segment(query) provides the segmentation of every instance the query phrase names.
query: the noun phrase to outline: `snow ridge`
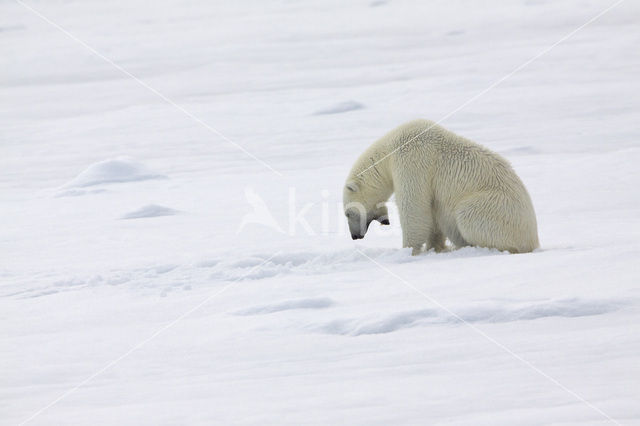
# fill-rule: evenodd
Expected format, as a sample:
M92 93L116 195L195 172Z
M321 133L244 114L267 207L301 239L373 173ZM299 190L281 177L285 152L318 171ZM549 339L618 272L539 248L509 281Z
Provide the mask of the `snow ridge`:
M487 302L457 307L448 307L455 315L440 309L432 308L406 311L357 319L346 319L332 321L316 328L321 332L353 336L388 333L402 329L419 326L466 323L498 323L531 320L553 317L562 317L569 318L599 315L615 311L628 304L619 300L568 298L541 302L526 302L514 304L499 304L495 302Z
M335 303L332 299L325 297L317 297L313 298L309 298L289 300L268 304L254 306L234 312L237 315L252 315L267 314L296 309L320 309L329 307L334 305Z

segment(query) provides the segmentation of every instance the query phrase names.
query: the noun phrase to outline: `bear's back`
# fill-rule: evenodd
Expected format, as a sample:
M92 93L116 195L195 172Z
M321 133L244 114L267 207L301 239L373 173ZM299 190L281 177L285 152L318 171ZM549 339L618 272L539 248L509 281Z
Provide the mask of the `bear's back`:
M407 165L412 164L423 169L422 172L438 183L457 187L458 191L465 192L499 188L507 193L511 192L515 195L520 193L524 190L524 186L507 160L498 154L485 147L446 129L432 121L424 119L418 119L406 123L393 130L385 137L391 150L400 158L396 163Z

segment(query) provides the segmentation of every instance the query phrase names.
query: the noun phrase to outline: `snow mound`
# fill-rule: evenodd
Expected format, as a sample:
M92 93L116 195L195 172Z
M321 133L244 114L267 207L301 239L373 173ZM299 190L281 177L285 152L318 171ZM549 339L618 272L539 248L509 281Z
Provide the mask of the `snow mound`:
M315 298L308 298L291 300L287 300L275 303L256 306L235 312L236 315L253 315L266 314L296 309L320 309L329 307L335 304L335 303L332 299L324 297L317 297Z
M109 159L95 163L91 165L72 180L63 186L63 188L76 187L85 187L102 184L111 183L115 183L132 182L153 179L160 179L167 178L167 176L153 172L141 163L126 157L121 157L113 159Z
M472 306L458 307L449 307L451 312L436 308L413 310L362 319L335 320L319 327L319 331L331 334L354 335L381 334L421 325L471 323L483 322L488 323L498 323L537 319L551 317L563 317L567 318L600 315L618 310L625 304L621 301L607 300L590 300L575 298L568 298L535 303L523 303L514 305L491 303L484 303Z
M334 105L328 108L316 111L313 115L320 115L337 114L356 110L363 109L364 105L358 102L352 101L346 101Z
M134 211L128 213L120 217L120 219L133 219L154 217L175 215L180 213L179 211L160 205L151 204L142 207Z

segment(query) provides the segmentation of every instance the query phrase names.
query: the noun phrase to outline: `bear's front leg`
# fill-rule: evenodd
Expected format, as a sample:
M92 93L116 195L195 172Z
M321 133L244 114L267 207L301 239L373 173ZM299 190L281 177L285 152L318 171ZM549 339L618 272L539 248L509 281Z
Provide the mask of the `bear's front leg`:
M423 250L423 246L427 245L427 250L432 243L437 241L431 213L425 202L411 198L407 199L404 195L402 191L396 191L396 201L398 206L400 221L403 237L403 247L412 247L412 255L419 255Z
M427 242L426 251L433 248L437 253L447 251L446 243L446 239L443 233L438 229L437 229L432 232L430 240Z
M443 251L445 248L444 240L438 237L431 227L425 225L424 217L422 217L422 223L410 221L406 226L402 226L403 236L403 247L408 247L412 248L412 255L414 256L433 248L437 251Z

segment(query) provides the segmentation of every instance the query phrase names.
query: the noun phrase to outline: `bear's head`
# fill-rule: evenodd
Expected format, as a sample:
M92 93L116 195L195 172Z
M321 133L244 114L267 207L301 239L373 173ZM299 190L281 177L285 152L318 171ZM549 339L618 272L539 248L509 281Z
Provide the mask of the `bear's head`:
M348 180L343 191L343 199L344 211L348 224L352 239L363 239L371 222L375 220L379 222L383 225L389 225L388 212L385 203L385 199L381 201L380 190L377 188L369 186L362 181Z

